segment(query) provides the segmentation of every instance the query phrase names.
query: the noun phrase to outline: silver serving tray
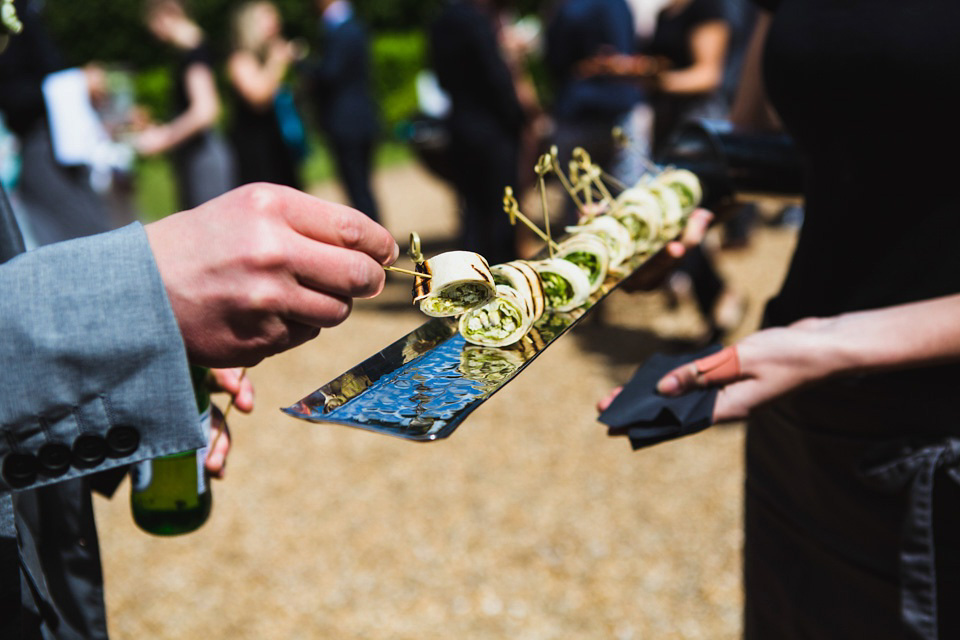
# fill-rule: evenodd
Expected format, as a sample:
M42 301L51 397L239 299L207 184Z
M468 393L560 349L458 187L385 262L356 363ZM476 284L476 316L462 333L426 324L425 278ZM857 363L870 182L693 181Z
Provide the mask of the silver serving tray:
M580 308L566 313L547 312L520 342L504 348L481 347L467 343L458 331L454 318L434 318L282 411L294 417L314 422L324 422L354 427L415 441L433 441L449 437L469 414L509 382L556 340L574 326L625 279L648 262L649 255L634 259L621 273L608 276L603 286Z

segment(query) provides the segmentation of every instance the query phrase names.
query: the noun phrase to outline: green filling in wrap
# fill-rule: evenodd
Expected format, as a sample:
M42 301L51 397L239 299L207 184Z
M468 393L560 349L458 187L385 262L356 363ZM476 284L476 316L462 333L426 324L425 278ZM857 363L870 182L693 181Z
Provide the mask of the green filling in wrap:
M670 187L677 193L682 207L685 211L694 206L695 200L694 193L685 185L678 182L670 183Z
M466 337L474 337L491 340L501 340L506 338L520 327L522 314L512 303L502 298L497 298L482 308L473 312L469 316L466 323Z
M574 251L562 257L566 260L580 267L588 276L591 283L595 282L601 277L600 270L600 263L599 259L595 254L584 251Z
M550 307L554 308L563 306L569 303L574 297L574 289L571 283L565 278L556 273L543 270L540 274L544 288L544 292L546 296Z
M448 314L462 311L478 305L487 299L490 294L489 288L475 282L467 282L448 287L440 291L437 295L426 298L423 303L427 308L436 313L443 313Z

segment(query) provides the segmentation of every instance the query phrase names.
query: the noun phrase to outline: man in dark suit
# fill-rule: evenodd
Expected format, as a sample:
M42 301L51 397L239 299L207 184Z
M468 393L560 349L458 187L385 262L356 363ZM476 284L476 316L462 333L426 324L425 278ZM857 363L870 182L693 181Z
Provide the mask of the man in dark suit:
M555 143L558 147L561 159L564 163L575 146L584 147L598 165L613 169L616 154L611 133L613 127L619 125L628 129L627 120L633 108L644 97L638 84L609 76L583 74L581 65L598 54L632 54L634 47L634 25L632 13L624 0L561 0L553 8L547 24L545 62L554 82L555 96L553 112L556 122ZM568 224L576 221L576 212L571 202L566 211Z
M430 33L431 61L440 84L450 96L452 107L449 119L455 183L464 207L462 238L462 248L481 253L492 264L515 258L514 232L502 208L503 187L517 185L519 144L524 113L517 96L512 74L500 52L495 29L496 3L485 0L462 0L448 4L432 26Z
M313 99L318 109L319 122L332 148L340 177L353 206L375 220L379 220L378 208L371 189L370 176L374 148L378 130L377 109L369 90L370 63L369 42L365 27L355 15L351 3L346 0L316 0L317 9L321 15L321 35L323 55L319 63L308 67L306 71Z

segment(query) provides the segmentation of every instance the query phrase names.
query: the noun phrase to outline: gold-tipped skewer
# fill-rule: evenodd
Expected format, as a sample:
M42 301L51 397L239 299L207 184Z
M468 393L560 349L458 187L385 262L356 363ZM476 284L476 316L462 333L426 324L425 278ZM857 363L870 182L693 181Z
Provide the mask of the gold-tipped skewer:
M393 266L383 266L385 270L428 279L433 278L430 274L413 271L395 267Z
M582 215L587 215L584 205L581 202L576 191L566 176L560 165L557 145L552 145L549 152L552 168L560 181L562 186L574 203L578 211Z
M520 211L518 203L513 193L512 187L506 186L504 190L503 204L503 208L510 218L511 225L515 225L517 218L522 222L552 249L559 250L559 246L547 235L541 230Z
M218 441L226 429L226 420L234 404L234 398L236 397L232 395L225 409L222 414L222 418L220 424L216 433L208 448L208 456L213 452ZM247 371L245 366L241 371L237 384L242 383Z
M540 155L535 171L538 177L538 189L541 201L541 207L544 221L546 236L550 240L547 244L549 257L553 260L554 254L554 244L552 241L551 224L547 201L545 178L546 174L551 171L552 165L552 160L549 154Z
M421 249L421 240L417 232L411 232L408 250L408 255L415 264L421 264L425 261Z
M587 151L581 147L578 147L573 150L572 154L574 161L578 163L589 185L595 186L602 196L602 199L611 204L614 198L600 178L604 173L601 167L595 164Z
M419 235L415 232L411 232L410 237L410 243L408 249L408 255L415 264L420 265L425 261L421 249L421 244ZM428 279L432 278L431 274L408 270L392 266L383 266L385 270Z

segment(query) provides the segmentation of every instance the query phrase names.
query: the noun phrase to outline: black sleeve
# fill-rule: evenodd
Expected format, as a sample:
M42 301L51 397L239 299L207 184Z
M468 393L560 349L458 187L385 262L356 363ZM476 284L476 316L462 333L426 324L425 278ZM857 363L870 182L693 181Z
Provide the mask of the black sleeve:
M707 22L718 20L727 20L723 0L693 0L687 11L689 18L688 24L692 27Z
M782 0L752 0L753 4L754 4L763 9L770 11L775 11L779 6Z

